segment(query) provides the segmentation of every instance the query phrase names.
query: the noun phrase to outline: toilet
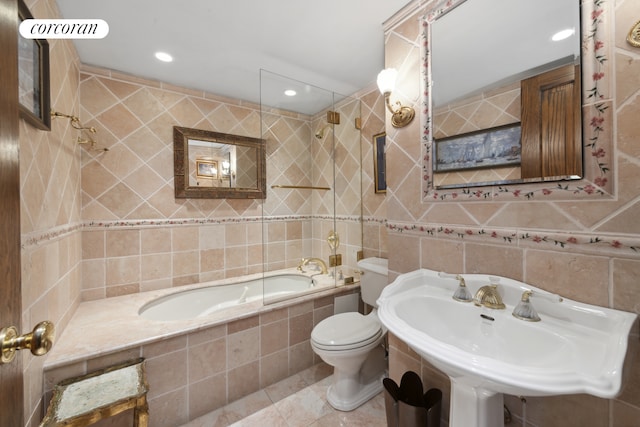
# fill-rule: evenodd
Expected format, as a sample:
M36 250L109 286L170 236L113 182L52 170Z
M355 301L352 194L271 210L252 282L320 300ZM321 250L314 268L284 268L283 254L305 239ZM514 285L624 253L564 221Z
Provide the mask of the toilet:
M387 284L388 260L374 257L360 260L357 265L362 272L360 285L362 300L374 308L367 316L356 312L339 313L323 320L311 332L311 345L315 353L321 357L323 361L334 367L333 380L327 391L327 401L337 410L350 411L360 406L383 390L382 380L385 376L386 368L385 351L381 344L387 331L378 319L376 301Z

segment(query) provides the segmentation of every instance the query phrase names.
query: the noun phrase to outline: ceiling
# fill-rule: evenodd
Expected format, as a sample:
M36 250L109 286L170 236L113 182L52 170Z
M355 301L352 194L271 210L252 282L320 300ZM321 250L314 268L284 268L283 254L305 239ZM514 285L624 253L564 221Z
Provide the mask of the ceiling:
M324 0L311 2L299 0L191 0L185 1L158 0L57 0L63 19L102 19L109 24L109 33L104 39L74 40L82 63L111 69L184 87L256 103L260 102L260 69L344 95L350 95L374 82L378 73L384 66L384 39L382 23L407 4L410 0ZM169 53L175 58L172 63L162 63L153 56L157 50Z

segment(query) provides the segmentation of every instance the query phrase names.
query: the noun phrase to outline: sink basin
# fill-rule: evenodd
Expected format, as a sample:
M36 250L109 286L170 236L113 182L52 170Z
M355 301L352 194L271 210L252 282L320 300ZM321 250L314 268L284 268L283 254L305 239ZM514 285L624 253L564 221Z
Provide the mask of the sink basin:
M534 396L586 393L605 398L615 397L621 389L622 373L630 330L636 318L636 314L575 302L508 278L499 278L498 290L507 309L492 309L454 300L453 296L459 281L430 270L422 269L400 276L383 291L378 301L378 316L386 327L425 359L450 377L452 386L450 427L494 427L503 425L503 394ZM512 312L526 290L534 291L530 301L542 319L538 322L524 321L513 316ZM489 275L462 275L472 296L480 287L490 283Z

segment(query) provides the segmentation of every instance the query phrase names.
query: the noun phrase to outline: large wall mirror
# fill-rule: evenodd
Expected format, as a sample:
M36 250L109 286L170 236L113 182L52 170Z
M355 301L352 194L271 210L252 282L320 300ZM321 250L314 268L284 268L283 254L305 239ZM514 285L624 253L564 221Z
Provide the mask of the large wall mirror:
M505 0L450 0L427 15L425 64L427 103L430 107L424 120L427 134L425 164L426 198L438 193L440 198L467 192L492 197L499 191L508 193L504 184L543 183L538 188L552 188L550 181L562 188L565 181L572 180L581 188L588 186L588 192L608 193L611 189L606 177L610 170L601 158L598 165L586 164L593 159L584 151L598 149L610 156L611 142L603 129L593 129L593 115L607 116L608 106L604 106L601 90L606 87L603 60L606 52L597 36L598 31L604 32L604 15L591 9L599 5L581 5L580 0L543 0L536 2ZM467 187L485 187L476 191Z
M262 139L241 136L189 128L174 126L174 181L176 198L235 198L264 199L266 195L265 148Z

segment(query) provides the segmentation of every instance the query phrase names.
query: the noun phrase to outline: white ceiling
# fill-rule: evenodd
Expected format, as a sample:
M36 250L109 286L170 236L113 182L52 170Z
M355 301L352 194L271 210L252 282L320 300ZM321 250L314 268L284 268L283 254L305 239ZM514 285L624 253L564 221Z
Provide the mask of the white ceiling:
M378 73L384 66L384 41L382 23L407 4L408 0L212 0L57 0L63 19L104 19L110 27L106 39L74 40L82 63L116 70L185 87L256 103L260 102L260 68L275 73L344 95L350 95L374 82ZM174 62L162 63L153 56L156 51L165 51L174 56Z

